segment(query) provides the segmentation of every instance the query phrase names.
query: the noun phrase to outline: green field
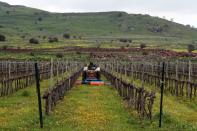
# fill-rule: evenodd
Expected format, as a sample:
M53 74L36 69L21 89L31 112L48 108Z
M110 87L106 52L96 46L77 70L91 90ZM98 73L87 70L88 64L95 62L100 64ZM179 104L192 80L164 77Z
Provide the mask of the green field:
M122 130L126 131L147 130L166 130L197 130L196 110L197 108L194 100L192 105L190 101L180 98L175 98L167 93L164 97L164 114L163 121L161 129L158 128L159 110L159 93L156 94L156 100L153 111L154 113L152 122L148 120L144 119L139 119L136 111L127 108L127 105L118 94L114 88L110 86L95 86L79 85L75 85L73 89L67 93L65 95L64 99L57 104L50 116L46 116L44 113L44 130L77 130L81 131L86 130L104 130L108 131L113 130L117 131ZM0 120L2 124L0 125L0 129L5 130L39 130L39 122L37 102L35 85L31 86L31 87L21 90L14 94L7 97L0 98ZM49 87L48 80L44 80L46 81L41 82L41 92L42 92ZM44 110L44 100L43 103L43 112Z
M48 61L53 59L55 61L75 61L85 63L93 62L118 60L127 62L137 58L150 62L173 61L177 60L186 62L191 59L193 65L197 60L195 54L197 51L197 29L160 18L148 15L136 14L130 14L118 11L90 13L54 13L32 8L21 6L10 5L6 3L0 2L0 39L2 35L6 37L5 41L0 40L0 60L17 61ZM158 131L197 131L197 98L189 100L184 97L176 97L168 92L164 93L164 110L163 115L162 128L158 127L159 118L160 90L152 85L145 83L144 88L149 91L151 90L156 92L155 102L153 108L153 117L151 121L146 118L141 118L137 112L133 109L128 107L128 103L120 97L118 93L103 76L102 79L108 84L101 86L93 86L77 84L70 91L66 93L63 100L59 101L49 116L44 114L44 129L39 128L38 108L35 83L31 86L20 90L8 96L0 97L0 131L30 131L37 131L41 130L48 131L59 131L63 130L74 131ZM51 80L50 79L41 81L41 94L43 95L46 90L64 77L68 77L69 71L62 76L56 77ZM188 56L180 57L175 55L177 52L187 52L188 44L193 44L195 49L193 52L194 57ZM173 56L162 56L154 52L147 52L153 49L159 51L162 49L175 51ZM115 53L108 51L102 51L102 49L135 49L138 51L120 52ZM92 47L95 49L100 49L100 52L89 51L85 52L75 50L77 48L82 49L89 49ZM116 75L131 83L131 78L112 72ZM110 55L97 59L92 58L93 53L103 55ZM33 44L28 41L32 38L38 39L39 44ZM141 86L141 81L137 79L132 83L139 87ZM49 42L50 37L58 38L58 42ZM138 50L141 44L146 44L145 49ZM70 34L70 38L63 38L64 33ZM44 99L42 99L42 107L44 113L44 106ZM75 48L74 50L68 51L66 50L70 48ZM121 42L122 39L132 41Z

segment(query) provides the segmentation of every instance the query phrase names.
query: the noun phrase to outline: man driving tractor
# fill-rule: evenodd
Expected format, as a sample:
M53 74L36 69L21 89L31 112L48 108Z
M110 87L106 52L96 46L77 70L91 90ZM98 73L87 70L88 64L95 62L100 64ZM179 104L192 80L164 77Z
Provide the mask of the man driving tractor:
M82 79L82 83L86 84L90 82L95 81L93 82L98 81L96 82L100 81L100 67L96 65L91 62L90 63L87 67L87 64L84 65Z

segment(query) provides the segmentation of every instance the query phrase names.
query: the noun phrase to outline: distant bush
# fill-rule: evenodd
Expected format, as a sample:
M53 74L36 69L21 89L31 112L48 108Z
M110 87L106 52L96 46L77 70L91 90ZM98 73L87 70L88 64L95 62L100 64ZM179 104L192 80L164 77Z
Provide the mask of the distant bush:
M25 39L26 36L24 35L20 37L23 39Z
M129 47L131 45L127 44L126 47Z
M195 50L195 46L192 44L188 44L188 45L187 49L189 53L190 53Z
M6 11L6 14L10 14L10 11Z
M29 43L34 44L39 44L39 40L35 38L31 38L30 40L29 38Z
M8 47L9 46L5 45L1 48L4 50L8 49Z
M0 28L3 28L2 24L1 26L0 24Z
M56 37L49 37L48 40L49 43L58 42L58 38Z
M40 18L39 16L38 21L42 21L43 20L41 16Z
M44 39L46 39L46 36L41 37Z
M147 47L145 43L141 43L140 46L141 49L143 49Z
M127 42L132 43L132 39L125 39L123 38L118 41L125 43Z
M35 12L34 15L39 15L39 13L37 12Z
M63 53L57 53L56 56L58 58L63 58L64 57Z
M4 35L0 34L0 41L6 41L6 37Z
M64 33L63 36L65 39L70 39L70 34L68 33Z
M74 35L73 38L74 39L76 39L78 37Z

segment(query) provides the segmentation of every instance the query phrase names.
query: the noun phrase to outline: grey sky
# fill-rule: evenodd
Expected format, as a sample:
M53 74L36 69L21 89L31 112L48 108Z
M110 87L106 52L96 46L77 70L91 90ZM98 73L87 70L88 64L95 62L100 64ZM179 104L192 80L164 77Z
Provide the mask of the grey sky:
M162 17L165 16L167 20L173 18L175 22L181 23L184 24L189 24L194 26L197 27L197 0L0 0L6 2L10 4L19 5L23 5L27 6L41 9L53 12L88 12L109 11L125 11L129 13L136 13L149 14L149 15Z

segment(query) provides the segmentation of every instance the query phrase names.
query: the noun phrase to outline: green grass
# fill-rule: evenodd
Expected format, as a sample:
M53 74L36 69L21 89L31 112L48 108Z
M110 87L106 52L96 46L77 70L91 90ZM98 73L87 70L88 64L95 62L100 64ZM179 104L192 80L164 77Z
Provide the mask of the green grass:
M136 111L132 109L128 109L126 104L118 94L116 90L112 87L108 86L96 86L80 85L76 85L72 90L66 93L64 99L57 104L52 113L48 116L44 115L44 130L48 131L49 130L66 130L71 131L75 130L80 131L89 130L87 131L96 130L117 131L121 130L128 131L136 131L140 130L145 131L160 130L165 131L172 130L176 131L183 130L196 130L196 110L197 108L195 103L191 104L188 100L182 100L174 97L168 94L164 94L164 114L163 121L161 130L158 128L159 112L159 96L158 91L156 95L156 99L153 110L153 118L152 122L146 119L140 119ZM1 121L0 129L5 130L40 130L39 125L38 111L36 93L35 86L30 87L32 88L23 89L12 95L5 97L0 98L0 123ZM48 80L41 82L41 90L42 94L45 89L49 87L49 83ZM43 111L44 109L44 100L43 103Z
M104 130L102 129L108 130L112 129L116 130L127 129L133 129L136 125L136 121L131 118L130 117L123 104L117 94L115 90L110 87L103 86L99 87L85 86L76 86L73 90L67 93L63 101L59 102L53 113L49 116L44 116L44 130L88 130ZM1 98L0 105L0 120L2 124L0 125L0 129L4 130L28 130L26 129L39 130L39 125L38 121L36 91L33 87L21 90L14 94L10 96ZM43 81L41 84L42 90L41 88L42 94L44 89L45 89L49 86L48 81ZM23 95L27 93L29 95Z
M164 92L163 105L164 117L164 121L163 125L165 130L167 130L167 128L175 130L186 130L184 129L191 130L197 130L197 100L196 98L190 99L185 97L187 96L181 97L177 97L171 94L170 92L166 91ZM159 117L160 98L160 92L159 88L154 86L147 83L145 83L144 86L145 90L150 91L155 91L156 93L156 97L153 108L153 121L152 126L155 127L158 125L156 124L159 118L158 115ZM119 76L122 77L123 80L128 80L126 81L131 82L132 78L121 74L115 73L114 74ZM136 87L141 87L141 84L142 86L141 80L137 79L136 78L133 82Z
M24 89L21 89L15 93L8 96L2 97L0 97L0 130L23 130L27 125L36 124L35 128L37 128L38 118L38 112L37 97L35 84L31 86ZM69 74L69 72L59 75L59 77L55 77L51 80L45 80L41 81L41 92L42 96L44 92L45 91L52 86L50 84L54 85L56 81L60 81L63 77L67 77ZM43 110L44 108L44 101L42 99L43 106Z

